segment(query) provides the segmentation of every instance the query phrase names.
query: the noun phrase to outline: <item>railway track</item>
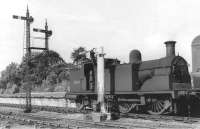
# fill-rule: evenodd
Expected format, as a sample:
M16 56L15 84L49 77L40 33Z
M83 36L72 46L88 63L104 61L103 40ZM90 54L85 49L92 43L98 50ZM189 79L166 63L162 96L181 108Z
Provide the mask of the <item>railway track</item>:
M82 120L75 119L69 118L57 117L59 116L54 114L56 113L51 112L47 112L38 114L32 113L23 113L21 109L20 112L14 110L18 109L16 108L9 108L11 109L0 110L0 119L4 119L13 120L19 123L33 125L41 127L45 127L60 128L74 129L89 128L97 129L98 128L104 128L115 129L117 128L122 129L126 129L128 128L124 125L116 125L112 123L114 122L109 122L105 123L101 122L97 122ZM56 114L60 114L62 113L58 113Z
M121 113L120 116L122 117L139 118L146 119L150 119L156 121L162 120L177 121L181 121L185 123L192 123L200 121L200 115L198 119L198 117L186 117L178 116L162 115L156 115L142 114L132 113L124 114L126 113ZM32 106L33 109L43 111L47 111L61 113L88 113L88 111L79 111L74 108L59 107L41 106ZM9 107L13 107L18 108L25 109L25 105L9 104L0 104L0 106Z
M164 115L156 115L142 114L132 113L128 113L126 114L121 114L120 113L121 117L126 117L131 118L138 119L138 118L147 120L160 121L175 121L185 123L192 124L198 122L200 122L200 118L196 117L186 117L180 116Z
M44 118L45 117L40 116L36 116L32 114L15 115L8 115L0 113L0 118L7 119L12 119L19 122L23 122L23 124L29 124L34 125L38 127L60 128L74 129L89 128L95 129L99 128L114 129L118 128L119 129L155 129L159 127L160 129L168 127L166 128L170 129L168 128L178 129L182 128L183 129L190 129L190 127L185 125L181 126L168 125L168 126L160 124L158 125L154 123L154 124L145 123L143 122L125 123L122 121L114 121L98 122L86 121L74 119L59 119L51 117L52 116Z
M158 127L161 128L182 128L184 129L185 127L189 129L191 124L194 124L200 122L200 118L192 117L171 116L165 115L156 115L140 114L132 113L124 114L120 114L120 118L125 118L137 120L137 119L142 120L149 120L154 121L159 123L157 124L151 124L153 125L148 124L144 124L144 122L137 121L137 122L133 121L127 122L128 121L122 122L119 120L112 121L100 122L85 121L74 119L60 119L53 116L48 115L46 116L42 115L40 116L32 114L27 114L23 113L23 115L17 115L9 112L4 114L5 113L0 112L0 118L4 118L15 119L19 121L40 126L49 126L59 128L84 128L88 127L97 128L124 128L128 129L135 128L149 128L149 127L153 129ZM58 107L47 107L33 106L33 110L38 110L42 109L42 111L47 111L52 112L72 114L75 113L80 113L79 111L75 110ZM0 104L0 106L20 108L24 108L24 106L22 105L16 105ZM176 122L180 123L179 125L167 124L171 122ZM87 113L89 112L85 112L83 113Z
M40 116L36 116L31 114L15 115L10 115L2 113L0 113L0 118L3 119L14 120L19 123L24 124L34 125L38 127L45 127L60 128L73 129L90 128L113 128L126 129L126 127L116 125L109 123L93 122L89 122L81 120L71 119L56 119L48 117L44 118L46 117Z

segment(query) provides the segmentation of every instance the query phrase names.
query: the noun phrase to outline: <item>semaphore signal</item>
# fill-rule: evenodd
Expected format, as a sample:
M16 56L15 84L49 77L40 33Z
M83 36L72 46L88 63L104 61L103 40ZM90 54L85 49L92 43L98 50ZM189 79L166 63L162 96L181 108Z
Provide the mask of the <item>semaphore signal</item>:
M45 25L45 29L43 29L33 28L33 31L38 32L44 33L45 35L45 49L48 50L49 50L49 46L48 41L49 37L52 35L52 31L50 30L48 30L47 20L46 19Z
M13 18L16 19L24 20L26 23L26 54L27 58L26 62L27 66L28 66L26 70L28 76L29 69L30 71L30 66L29 66L31 58L31 51L32 49L43 50L47 50L48 52L49 48L48 43L48 38L52 35L52 31L50 30L48 30L47 19L45 23L45 27L44 31L43 29L38 29L34 28L33 31L38 32L45 33L45 48L35 47L31 47L30 42L30 25L34 20L32 16L30 16L28 6L27 7L26 16L21 16L13 15ZM29 84L26 89L26 108L25 112L31 112L32 108L31 103L31 87Z
M27 74L29 70L29 65L28 65L30 61L31 55L30 39L30 25L34 20L32 16L30 16L28 6L27 7L26 16L24 17L25 16L21 16L13 15L13 18L16 19L24 20L26 23L26 51L27 59L26 61L28 62L26 62L28 66L28 69L26 70ZM31 87L28 85L26 89L26 107L25 112L31 112L32 108L31 103Z
M24 20L26 23L26 54L30 55L31 54L30 45L30 25L34 20L32 16L30 16L28 7L27 5L27 10L25 18L24 16L21 16L13 15L13 18L16 19Z

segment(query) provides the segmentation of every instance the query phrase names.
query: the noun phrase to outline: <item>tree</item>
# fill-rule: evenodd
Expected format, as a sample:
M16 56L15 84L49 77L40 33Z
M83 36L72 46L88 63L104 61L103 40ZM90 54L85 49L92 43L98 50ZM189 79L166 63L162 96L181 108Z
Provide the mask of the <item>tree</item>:
M73 61L74 64L80 64L85 61L88 60L86 57L87 50L83 47L79 47L79 48L73 50L72 54L71 52L71 57Z
M19 73L18 64L17 63L13 63L13 62L7 66L5 70L1 72L1 81L5 83L8 83L9 82L13 84L19 84L21 79L19 78L18 73Z
M60 56L57 52L51 50L49 51L44 51L41 53L35 54L35 55L31 57L28 67L27 69L27 65L26 60L28 58L23 58L25 59L21 64L20 66L21 70L21 74L23 77L24 81L29 81L25 79L31 79L33 82L33 84L40 85L42 84L43 80L46 80L48 75L53 71L52 66L60 64L66 64L65 62ZM27 72L28 70L28 74Z
M0 80L0 89L6 89L7 85L6 81L4 80Z
M13 63L13 62L7 66L5 70L1 72L0 85L1 92L4 88L4 92L5 91L9 93L15 93L19 91L19 86L21 86L21 79L19 75L19 67L17 63Z
M69 72L69 71L64 71L60 72L60 74L58 76L58 81L60 82L64 81L69 80L70 73Z
M75 65L67 63L60 57L60 55L56 52L51 50L49 51L44 51L40 53L34 54L32 54L30 59L28 63L27 59L28 59L26 54L23 59L23 60L20 65L16 64L17 63L12 63L8 66L6 68L1 74L0 83L0 89L6 89L8 85L10 87L14 86L14 84L18 86L18 87L21 86L20 89L24 89L27 85L29 86L31 85L33 89L41 87L42 86L44 82L48 82L47 89L51 84L51 89L53 89L56 83L59 83L69 78L69 76L67 72L69 68L73 67Z
M53 85L57 83L57 75L53 72L52 72L47 76L47 80L51 86L52 85Z

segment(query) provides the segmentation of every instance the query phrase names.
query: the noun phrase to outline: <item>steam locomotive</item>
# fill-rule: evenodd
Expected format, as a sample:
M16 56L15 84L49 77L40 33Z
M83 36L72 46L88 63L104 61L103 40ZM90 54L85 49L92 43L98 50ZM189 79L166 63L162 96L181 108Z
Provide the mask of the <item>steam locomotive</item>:
M116 59L105 59L105 106L107 110L112 110L114 106L119 112L124 113L141 111L156 115L171 113L179 114L187 112L191 113L191 109L194 112L198 110L198 109L192 109L197 107L194 103L199 102L198 91L192 88L190 75L188 69L188 64L186 60L182 57L178 55L175 55L175 41L165 41L166 47L166 57L154 60L142 61L141 53L137 50L131 50L129 57L129 63L120 64L120 61ZM68 97L76 102L76 106L80 109L89 108L93 110L98 110L97 95L97 66L94 58L93 62L85 63L79 68L71 70L70 79L70 86L66 97Z

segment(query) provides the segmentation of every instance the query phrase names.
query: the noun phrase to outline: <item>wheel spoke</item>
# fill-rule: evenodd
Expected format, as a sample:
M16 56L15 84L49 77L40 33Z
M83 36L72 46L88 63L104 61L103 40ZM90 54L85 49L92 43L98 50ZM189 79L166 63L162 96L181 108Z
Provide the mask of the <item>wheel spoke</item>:
M166 110L170 108L171 104L172 103L168 100L159 100L149 105L148 112L148 113L156 115L164 114Z
M155 106L155 111L157 112L161 111L158 109L158 103L156 103Z
M78 110L82 110L84 106L82 103L77 103L76 106Z
M153 106L152 110L155 111L155 104L153 104Z
M162 108L162 105L160 101L158 104L159 110L163 109Z
M127 113L131 111L132 109L136 107L135 104L127 103L124 102L119 104L119 109L121 113Z
M160 101L159 103L159 108L162 109L163 107L162 103Z

